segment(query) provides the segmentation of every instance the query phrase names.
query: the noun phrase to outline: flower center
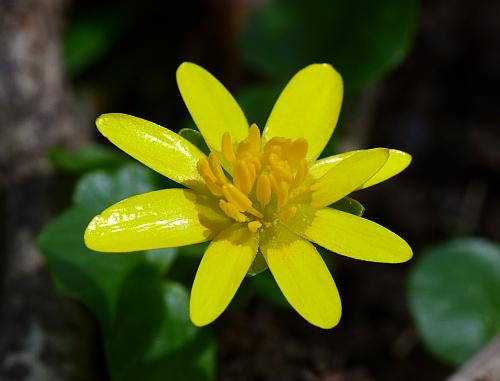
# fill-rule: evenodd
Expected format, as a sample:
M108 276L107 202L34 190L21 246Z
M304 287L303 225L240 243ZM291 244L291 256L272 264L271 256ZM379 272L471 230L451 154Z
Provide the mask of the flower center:
M249 129L248 137L238 144L233 144L228 131L222 137L222 157L226 168L232 173L232 177L224 171L218 156L214 153L210 153L208 160L204 158L198 161L197 168L211 193L220 199L219 206L226 215L238 222L247 223L249 231L256 232L263 226L278 220L285 222L295 215L296 207L288 205L309 190L303 183L308 174L308 163L306 157L308 145L306 140L302 138L294 140L287 138L275 137L270 140L262 147L260 131L254 123Z

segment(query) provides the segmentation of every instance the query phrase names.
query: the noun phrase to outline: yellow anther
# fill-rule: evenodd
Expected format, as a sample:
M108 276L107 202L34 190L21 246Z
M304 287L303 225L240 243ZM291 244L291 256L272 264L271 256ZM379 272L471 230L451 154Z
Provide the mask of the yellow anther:
M289 192L289 184L284 181L282 181L279 185L279 190L277 193L277 207L280 208L284 206L288 200Z
M250 143L247 138L238 144L237 153L236 155L237 159L240 159L252 157L250 150L251 143Z
M308 165L307 160L303 158L299 161L297 171L294 178L293 182L293 186L295 187L299 185L304 181L307 176L308 172Z
M257 199L264 208L271 200L272 193L271 192L271 186L269 178L266 174L261 174L258 179L257 181L256 188L256 195Z
M310 188L306 187L303 183L308 174L308 164L306 157L308 145L306 140L302 138L294 140L288 138L276 137L267 142L262 152L260 131L256 125L252 124L248 130L248 136L238 144L234 144L228 131L222 135L221 150L222 157L212 153L208 157L199 160L197 168L211 193L220 198L219 205L222 211L228 216L236 221L247 223L249 231L256 232L264 225L269 223L260 210L266 211L266 216L271 215L283 222L290 220L296 213L296 208L285 206L291 201L311 198L312 190L321 185L321 179ZM228 179L220 162L221 158L232 166L232 180ZM260 211L253 206L258 202ZM267 207L274 199L272 207Z
M270 154L268 155L274 154L280 157L283 155L283 150L284 150L283 146L279 145L274 145L269 148L267 152Z
M223 195L229 203L233 205L241 212L247 212L259 218L263 218L262 214L252 206L252 201L236 187L232 184L228 183L223 185L222 190Z
M210 153L209 158L210 169L211 169L219 184L223 184L227 182L227 179L223 171L219 160L216 154L212 153Z
M270 148L273 146L278 146L285 147L290 143L290 139L282 137L274 137L268 141L266 145L266 148Z
M258 218L262 218L265 216L261 213L256 209L252 206L245 211L247 212Z
M247 221L248 218L242 213L233 205L232 204L221 199L220 201L219 199L219 205L222 211L229 217L239 222L243 222Z
M246 168L247 167L249 172L252 185L252 188L256 177L257 173L256 167L254 165L252 161L248 160L245 161Z
M279 191L280 187L279 182L280 180L276 173L277 172L271 172L269 175L269 179L272 192L274 192L276 195Z
M218 197L222 196L222 191L221 187L217 183L217 179L210 168L210 166L207 159L204 158L199 160L197 166L198 172L205 181L209 190L216 196Z
M233 163L235 159L235 156L234 152L230 135L228 132L225 132L222 137L222 141L221 148L224 159L230 163Z
M258 231L262 226L262 223L256 220L252 221L247 224L249 230L254 233Z
M269 154L269 158L268 159L269 163L273 168L278 166L279 162L280 162L280 158L279 157L276 153L273 152Z
M249 148L252 154L257 156L260 152L261 142L261 138L260 131L256 124L255 123L250 126L247 139L250 144L249 143Z
M212 181L212 179L207 177L206 179L205 177L205 182L208 188L212 194L218 197L221 197L223 194L221 186Z
M257 157L253 157L250 159L252 164L253 164L255 168L257 173L259 173L261 171L262 167L261 161Z
M285 211L281 213L280 212L279 218L282 223L286 223L287 222L296 214L297 208L295 207L290 207Z
M239 189L246 195L249 193L253 185L250 172L248 168L243 160L237 160L235 168L235 172L233 180L235 186Z
M223 194L227 201L234 205L241 211L245 211L253 205L250 199L237 188L232 184L228 183L223 185L222 190Z
M291 182L293 181L293 177L289 164L286 162L282 162L275 166L272 166L273 170L277 172L281 178L287 181L287 182Z
M287 157L291 164L295 166L299 163L301 159L305 158L307 153L308 145L307 141L303 138L299 138L292 142L288 150L287 151Z

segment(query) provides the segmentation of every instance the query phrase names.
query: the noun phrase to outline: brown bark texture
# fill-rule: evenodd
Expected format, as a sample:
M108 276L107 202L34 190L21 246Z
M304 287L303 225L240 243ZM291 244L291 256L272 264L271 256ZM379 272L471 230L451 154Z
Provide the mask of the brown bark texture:
M60 48L60 42L64 5L62 0L0 0L0 209L2 217L0 231L0 380L24 380L51 381L81 379L73 376L76 372L76 364L66 356L72 333L64 316L68 316L68 305L56 295L41 256L34 242L37 233L55 212L56 198L53 193L55 177L46 158L48 150L56 144L74 146L85 139L87 130L74 108L71 93L64 79Z

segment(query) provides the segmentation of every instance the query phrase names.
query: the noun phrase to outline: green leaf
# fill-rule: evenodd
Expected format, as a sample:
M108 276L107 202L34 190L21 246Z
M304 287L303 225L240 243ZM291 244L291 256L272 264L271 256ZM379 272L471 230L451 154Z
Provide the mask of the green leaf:
M430 248L424 252L410 274L408 292L409 304L419 333L426 346L437 358L454 365L460 365L483 346L494 336L500 332L500 246L481 239L461 239Z
M188 317L189 293L183 285L172 282L163 282L154 269L148 266L138 266L129 274L122 287L118 305L117 316L124 317L115 323L113 332L106 337L105 346L109 355L108 359L113 379L124 381L133 381L141 379L152 380L163 380L168 379L185 381L211 379L214 375L215 353L214 341L209 330L194 327Z
M177 133L181 136L190 142L198 148L203 152L208 155L210 152L210 150L205 141L203 137L199 131L191 128L183 128Z
M215 374L214 361L215 353L214 340L209 330L194 327L189 320L188 305L189 296L184 286L173 282L165 282L163 276L175 259L178 249L165 249L143 252L113 254L92 252L85 247L83 240L84 230L94 215L120 199L155 189L151 172L140 166L126 166L115 173L94 172L84 176L77 186L74 199L76 204L47 225L38 237L38 244L44 255L58 288L62 293L80 300L94 313L100 324L109 370L113 380L125 381L143 379L150 381L173 379L181 381L202 380L212 380Z
M361 203L360 204L357 200L347 197L345 197L340 200L336 202L333 204L329 205L329 207L342 211L361 217L364 213L365 209Z
M258 250L257 254L250 268L247 273L247 276L254 276L259 274L268 269L268 266L266 261L260 250Z
M134 195L148 192L156 189L155 176L151 171L144 167L136 164L131 164L120 169L112 175L104 171L95 171L83 176L76 186L73 199L76 205L80 205L95 214L99 213L106 208L119 201Z
M170 269L177 258L179 252L178 248L166 248L164 249L149 250L145 251L145 257L146 261L154 265L159 269L161 273L166 274Z
M128 22L128 16L115 8L113 11L103 11L99 13L84 16L70 22L63 35L63 49L64 61L66 68L71 75L75 76L81 73L105 55L113 43L126 27Z
M60 147L53 148L49 153L49 157L55 167L61 171L74 174L80 174L99 168L109 168L114 169L131 160L126 155L115 149L95 143L92 144L88 144L76 151L69 151Z
M237 93L236 99L244 112L250 124L255 122L261 130L264 126L276 100L277 100L281 90L285 84L283 80L279 85L271 84L258 84L246 87Z
M382 0L378 1L320 0L303 1L299 0L273 0L263 3L250 17L241 38L240 44L241 52L247 64L258 71L275 78L288 78L301 68L313 62L330 62L343 75L347 93L360 88L368 82L379 77L399 63L404 57L414 37L418 4L417 0Z
M267 271L249 279L252 283L253 288L256 294L268 302L272 304L283 308L290 309L291 307L279 288L270 271Z

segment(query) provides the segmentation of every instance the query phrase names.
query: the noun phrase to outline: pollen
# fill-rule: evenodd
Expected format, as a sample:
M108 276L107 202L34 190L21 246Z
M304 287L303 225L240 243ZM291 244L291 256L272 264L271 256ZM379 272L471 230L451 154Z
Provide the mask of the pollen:
M198 172L204 180L209 192L219 199L219 207L227 216L240 223L246 223L249 231L256 233L262 228L277 221L285 223L295 215L297 208L291 204L303 199L309 188L303 184L308 176L309 165L306 157L308 146L307 140L300 138L295 140L281 137L274 137L263 145L259 128L253 123L249 128L247 138L239 142L234 142L228 132L222 134L221 153L211 152L207 158L200 159L197 165Z

